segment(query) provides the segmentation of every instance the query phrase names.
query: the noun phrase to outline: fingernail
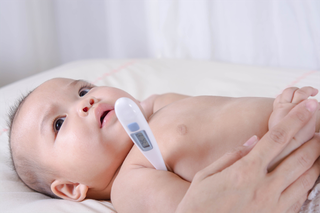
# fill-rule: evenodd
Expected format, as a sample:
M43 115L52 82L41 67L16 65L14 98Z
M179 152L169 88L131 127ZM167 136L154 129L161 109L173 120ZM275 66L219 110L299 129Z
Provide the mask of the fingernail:
M316 109L318 104L316 100L310 99L311 100L307 100L306 105L307 110L313 113Z
M258 140L257 136L255 135L251 137L248 141L243 144L243 146L250 147L248 146L253 146L255 143L256 145L256 143Z

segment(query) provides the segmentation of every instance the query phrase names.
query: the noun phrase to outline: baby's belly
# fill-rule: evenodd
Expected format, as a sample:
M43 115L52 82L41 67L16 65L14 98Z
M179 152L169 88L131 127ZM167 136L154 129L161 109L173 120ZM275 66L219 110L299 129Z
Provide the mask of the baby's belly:
M241 99L223 99L218 101L204 98L200 98L195 101L192 99L173 104L159 111L151 118L149 123L157 141L165 162L169 169L184 179L191 182L196 173L218 159L224 154L234 148L241 145L254 134L261 138L267 131L268 120L272 109L272 101L265 101L263 110L260 104L246 104L245 100L240 103L236 103ZM266 108L265 104L269 105Z

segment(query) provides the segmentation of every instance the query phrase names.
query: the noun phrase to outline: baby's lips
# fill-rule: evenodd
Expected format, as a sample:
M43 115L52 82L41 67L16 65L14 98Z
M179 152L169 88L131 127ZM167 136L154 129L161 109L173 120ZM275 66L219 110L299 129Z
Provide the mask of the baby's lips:
M103 103L99 103L96 107L94 111L96 120L100 128L102 127L102 125L101 118L103 114L107 111L113 110L113 106L109 104Z

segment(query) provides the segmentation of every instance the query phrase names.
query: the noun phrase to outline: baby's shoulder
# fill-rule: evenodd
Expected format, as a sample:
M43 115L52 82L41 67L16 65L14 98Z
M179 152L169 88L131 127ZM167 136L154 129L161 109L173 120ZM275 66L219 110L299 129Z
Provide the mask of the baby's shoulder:
M139 158L139 155L135 156L135 151L130 152L127 158L124 162L113 184L111 192L111 200L115 208L120 212L152 212L156 209L160 210L163 208L169 208L168 211L172 211L173 206L169 205L172 201L167 199L163 199L164 194L170 197L175 197L176 201L174 205L178 205L182 197L176 195L184 194L189 187L189 183L183 180L177 175L168 171L162 171L154 169L151 164L141 163L137 160L133 160L130 158Z
M133 146L133 147L129 153L121 166L119 172L116 177L112 187L112 193L115 191L122 191L122 192L127 189L132 189L134 185L136 185L141 182L147 183L149 180L148 176L153 174L152 173L157 170L155 170L151 164L143 155L136 146ZM136 180L135 178L138 173L140 177ZM145 173L144 176L140 174Z

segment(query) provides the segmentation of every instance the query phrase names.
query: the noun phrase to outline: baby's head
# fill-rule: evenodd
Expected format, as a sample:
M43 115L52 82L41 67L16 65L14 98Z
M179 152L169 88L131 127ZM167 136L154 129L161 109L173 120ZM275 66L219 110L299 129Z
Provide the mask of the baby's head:
M110 87L96 87L86 82L77 80L59 78L48 81L42 84L24 98L13 112L11 117L10 142L12 157L17 174L26 185L35 190L51 196L80 201L87 197L98 199L109 199L112 183L123 161L132 147L132 143L117 118L114 111L114 104L118 98L123 97L134 98L124 91Z

